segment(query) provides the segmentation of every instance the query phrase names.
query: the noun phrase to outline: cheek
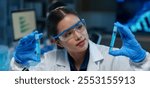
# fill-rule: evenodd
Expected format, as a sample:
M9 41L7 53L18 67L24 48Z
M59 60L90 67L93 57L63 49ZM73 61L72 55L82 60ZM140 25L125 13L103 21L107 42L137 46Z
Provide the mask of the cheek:
M63 42L63 44L64 48L69 49L73 48L74 46L75 48L75 41L72 39L66 42Z
M89 37L86 29L85 32L83 34L86 39L89 39Z

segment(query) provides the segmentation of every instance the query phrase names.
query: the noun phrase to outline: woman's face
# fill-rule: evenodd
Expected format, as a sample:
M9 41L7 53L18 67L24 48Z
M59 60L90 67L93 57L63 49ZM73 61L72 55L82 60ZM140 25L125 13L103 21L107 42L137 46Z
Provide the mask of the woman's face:
M80 19L77 16L72 14L69 14L65 16L64 19L63 19L58 23L57 28L58 34L62 33L65 30L71 27L72 28L68 30L63 33L63 35L61 35L59 39L60 39L59 42L61 44L57 44L60 46L60 45L66 49L67 49L68 52L83 52L87 49L88 45L88 38L89 40L87 32L85 25L81 22L80 23ZM74 27L71 26L75 25L74 26Z

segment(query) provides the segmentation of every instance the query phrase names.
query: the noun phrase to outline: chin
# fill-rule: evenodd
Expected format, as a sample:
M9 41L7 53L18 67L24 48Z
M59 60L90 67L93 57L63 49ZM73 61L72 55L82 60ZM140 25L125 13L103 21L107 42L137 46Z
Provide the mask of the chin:
M88 43L87 42L84 46L77 49L79 51L77 52L82 52L86 51L88 47Z

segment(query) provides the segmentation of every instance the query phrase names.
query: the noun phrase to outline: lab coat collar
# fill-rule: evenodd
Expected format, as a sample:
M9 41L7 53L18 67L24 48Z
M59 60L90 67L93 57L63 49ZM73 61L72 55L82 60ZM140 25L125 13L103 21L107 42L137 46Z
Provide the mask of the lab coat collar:
M66 70L70 70L70 65L69 64L68 57L66 49L62 49L61 52L57 52L56 59L56 65L60 67L64 67L62 69Z
M100 49L98 47L98 45L97 45L91 41L89 41L90 47L90 55L89 62L87 70L92 71L94 71L99 70L100 66L100 63L104 58L101 52L100 53Z
M89 62L87 70L91 71L94 70L94 71L99 69L99 67L100 61L104 59L103 55L101 53L96 44L89 40L89 47L90 53ZM67 69L65 70L70 70L70 65L69 64L67 51L64 49L63 48L63 53L61 53L57 52L56 59L57 57L56 63L58 66L62 66L63 67Z
M93 58L93 61L96 62L104 59L104 58L101 52L100 53L100 48L99 50L97 46L99 45L97 45L91 41L89 39L90 49L90 58Z

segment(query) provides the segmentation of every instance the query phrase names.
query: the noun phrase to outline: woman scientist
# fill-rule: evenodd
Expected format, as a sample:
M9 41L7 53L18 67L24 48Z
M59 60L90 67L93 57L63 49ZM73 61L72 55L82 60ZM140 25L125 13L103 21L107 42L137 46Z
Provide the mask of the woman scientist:
M143 49L137 41L134 36L128 28L117 22L115 25L117 28L123 42L121 49L109 51L109 47L102 45L98 45L89 40L84 19L79 18L77 14L74 10L70 9L66 6L65 6L60 2L55 2L50 8L50 10L47 18L48 22L48 35L52 36L52 37L57 45L64 48L65 49L56 49L52 51L46 52L40 60L40 61L41 62L34 66L30 66L29 62L33 61L38 62L37 57L35 51L36 42L35 35L38 35L38 33L34 32L25 37L20 40L15 52L14 57L11 62L11 69L14 70L25 70L24 66L25 67L29 69L27 70L44 70L61 71L59 70L66 71L90 71L94 70L95 71L100 70L104 71L121 70L121 71L125 70L129 71L130 70L150 70L150 54Z

